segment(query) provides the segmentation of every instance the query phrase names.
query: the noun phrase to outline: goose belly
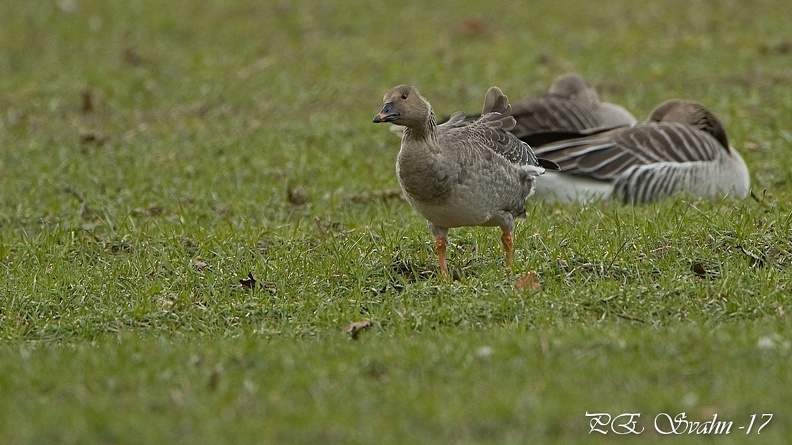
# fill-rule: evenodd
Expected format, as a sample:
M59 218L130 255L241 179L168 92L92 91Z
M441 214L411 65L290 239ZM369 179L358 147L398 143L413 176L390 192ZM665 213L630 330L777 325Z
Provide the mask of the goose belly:
M430 203L415 199L407 195L409 201L415 210L432 223L438 226L449 228L468 226L488 225L493 216L499 209L497 203L485 197L473 195L464 195L457 193L451 193L442 203Z

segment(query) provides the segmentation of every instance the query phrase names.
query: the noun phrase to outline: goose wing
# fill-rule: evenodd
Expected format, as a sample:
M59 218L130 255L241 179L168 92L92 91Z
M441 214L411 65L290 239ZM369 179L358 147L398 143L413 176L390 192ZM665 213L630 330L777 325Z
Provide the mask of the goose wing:
M562 172L604 180L613 180L630 168L636 166L647 166L663 163L700 163L714 160L725 151L717 140L708 134L684 124L667 122L650 123L604 131L595 135L549 144L536 149L536 155L556 162L560 167Z
M497 87L493 87L488 90L483 109L483 114L473 121L466 120L464 113L456 113L451 116L448 121L438 126L438 136L444 145L461 146L472 144L480 145L505 158L511 163L522 166L526 165L535 166L540 165L531 147L526 143L520 140L510 132L516 124L515 118L511 116L511 107L508 102L508 98Z

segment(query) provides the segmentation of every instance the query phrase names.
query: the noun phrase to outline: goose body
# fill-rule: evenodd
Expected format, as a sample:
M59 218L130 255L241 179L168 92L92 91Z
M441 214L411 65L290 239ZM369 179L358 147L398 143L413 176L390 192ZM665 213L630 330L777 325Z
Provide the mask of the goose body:
M743 158L729 143L723 126L719 119L702 105L692 101L671 99L655 108L646 122L631 126L607 130L542 146L536 149L537 156L541 156L558 163L560 171L549 174L538 187L537 194L541 199L560 201L582 201L613 198L626 203L644 203L683 193L709 198L731 196L744 199L750 192L750 175Z
M466 121L464 114L456 113L445 123L437 126L431 105L413 86L399 85L385 93L383 110L373 118L375 123L390 122L405 127L396 164L397 178L404 193L410 203L428 222L429 227L435 238L442 274L447 274L445 253L448 229L465 226L499 226L503 233L502 240L506 253L506 266L510 267L513 246L512 239L515 218L525 215L525 201L534 191L537 177L544 172L529 145L521 141L509 132L515 125L507 98L496 86L487 91L482 115L474 121Z

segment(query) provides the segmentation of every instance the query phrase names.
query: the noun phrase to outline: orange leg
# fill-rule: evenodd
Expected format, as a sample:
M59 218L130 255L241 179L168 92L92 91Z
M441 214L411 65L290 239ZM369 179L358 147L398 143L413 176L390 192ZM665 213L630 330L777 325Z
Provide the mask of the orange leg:
M435 237L435 243L437 250L439 260L440 270L440 274L443 276L448 276L447 264L446 263L446 253L447 241L445 237Z
M502 243L505 251L505 260L507 272L511 271L512 258L513 252L513 232L504 232L501 238Z

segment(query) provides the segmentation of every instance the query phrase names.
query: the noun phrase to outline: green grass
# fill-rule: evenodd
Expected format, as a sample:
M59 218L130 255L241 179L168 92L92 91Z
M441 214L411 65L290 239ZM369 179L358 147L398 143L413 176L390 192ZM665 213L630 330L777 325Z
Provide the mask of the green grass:
M639 412L645 433L624 440L635 443L786 443L792 430L790 293L792 278L792 88L792 11L785 1L729 2L606 2L593 9L590 2L495 5L473 1L382 3L291 1L0 2L0 431L0 443L612 443L614 435L590 435L586 412ZM391 192L398 187L393 168L399 140L372 120L388 87L405 82L415 84L441 114L480 108L487 87L498 84L513 100L545 89L556 75L578 71L598 86L602 99L622 104L643 117L664 98L683 97L701 101L721 117L751 170L756 200L708 202L681 197L642 207L553 205L532 201L516 232L515 274L536 271L542 287L538 292L519 291L505 274L498 230L480 228L452 230L448 264L458 280L437 277L437 259L424 220ZM732 434L716 437L666 437L653 432L654 415L683 413L693 420L734 420ZM775 414L760 436L735 429L762 412ZM343 330L351 322L366 319L373 324L354 341ZM250 288L240 284L250 273L257 282Z

